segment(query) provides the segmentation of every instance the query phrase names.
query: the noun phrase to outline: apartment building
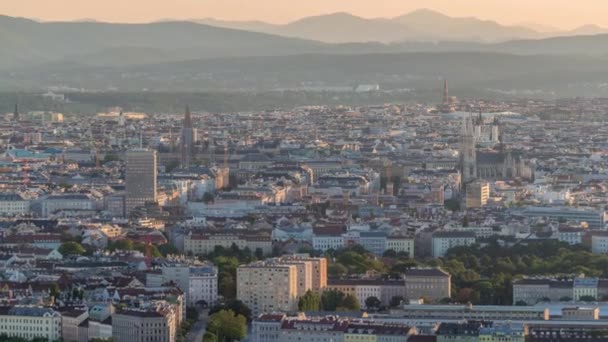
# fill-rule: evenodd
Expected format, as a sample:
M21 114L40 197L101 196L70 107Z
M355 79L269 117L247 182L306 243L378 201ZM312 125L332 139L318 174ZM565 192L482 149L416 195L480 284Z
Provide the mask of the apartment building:
M238 267L237 272L237 298L250 308L254 314L269 312L293 312L297 310L298 290L298 270L296 265L286 265L271 259L266 261L256 262L251 264Z
M112 315L112 340L116 342L174 342L176 338L178 322L176 308L171 305L164 305L160 306L153 306L149 308L130 309L126 309L118 311Z
M234 245L241 249L248 248L254 253L257 249L261 249L264 255L269 255L272 251L272 240L270 234L262 233L258 234L238 232L204 232L200 233L190 233L184 237L184 251L192 253L196 255L202 255L212 253L217 245L228 249Z
M289 312L297 310L297 300L309 290L321 293L327 286L327 262L325 258L314 258L304 254L294 254L241 266L237 270L237 297L250 307L254 313L274 312L278 311Z
M25 215L30 212L30 201L26 200L22 196L18 194L13 194L8 193L4 194L0 194L0 216L14 216Z
M50 342L59 340L62 336L61 317L60 313L49 308L37 307L24 307L0 307L0 335L4 335L11 337L21 338L26 340L39 339L44 339Z
M417 333L416 329L403 324L393 323L385 323L365 321L357 318L346 318L330 316L322 317L307 317L301 314L292 318L282 314L263 314L253 320L250 338L251 342L288 342L295 341L336 342L404 342L409 340L411 336Z
M172 281L185 293L188 306L193 306L200 302L204 302L210 305L217 302L218 297L218 272L217 268L211 265L192 265L176 263L167 263L160 266L160 272L147 274L146 285L150 287L159 287L168 282Z
M406 271L404 280L405 284L405 298L412 300L423 298L435 302L439 301L442 299L451 297L451 275L440 268L416 268Z
M474 232L460 231L438 231L432 234L432 257L437 258L444 257L449 249L454 247L463 246L470 246L476 242L476 236Z

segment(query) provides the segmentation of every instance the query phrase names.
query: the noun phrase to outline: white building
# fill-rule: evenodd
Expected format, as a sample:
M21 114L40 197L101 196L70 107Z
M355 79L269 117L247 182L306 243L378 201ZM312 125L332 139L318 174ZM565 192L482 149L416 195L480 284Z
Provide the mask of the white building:
M0 194L0 215L5 216L12 216L25 215L30 212L30 202L24 199L21 195L17 194L10 194Z
M471 232L457 231L438 231L433 234L432 241L432 254L434 258L444 257L449 249L454 247L461 246L469 246L475 243L476 241L475 233Z
M312 239L313 249L316 250L325 251L331 249L339 249L344 247L344 239L342 235L314 235Z
M194 266L178 264L170 264L161 267L162 274L160 278L152 278L148 277L147 285L150 287L160 287L164 283L172 281L186 294L186 299L188 306L195 306L198 302L203 301L209 305L216 303L218 294L218 271L216 267L210 266Z
M52 195L45 198L40 201L40 212L42 217L48 217L60 211L89 211L96 210L95 201L87 195L83 194L63 194L61 195Z
M608 253L608 235L604 232L594 232L591 236L591 249L592 253L599 254L603 254Z
M62 336L61 324L62 319L60 314L52 309L39 307L0 307L0 335L6 335L9 337L18 337L27 340L31 340L37 338L45 339L50 342L59 340Z

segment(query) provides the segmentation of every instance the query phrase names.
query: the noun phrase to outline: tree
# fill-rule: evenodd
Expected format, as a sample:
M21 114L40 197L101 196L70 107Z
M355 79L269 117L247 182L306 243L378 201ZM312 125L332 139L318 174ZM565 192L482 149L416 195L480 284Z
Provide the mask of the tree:
M479 295L476 291L471 288L463 288L458 291L458 292L455 298L456 302L461 303L478 303L479 301Z
M164 256L166 257L167 255L171 254L175 255L180 253L178 249L174 246L172 244L166 243L168 244L159 245L157 248L160 253Z
M61 292L60 291L59 287L57 283L52 283L49 289L49 295L56 299L58 298Z
M238 300L231 300L226 303L221 305L217 305L213 307L209 310L209 316L222 310L229 310L233 311L236 315L240 315L246 317L247 321L251 320L252 313L250 308L245 305L242 301Z
M379 309L382 304L382 303L378 298L374 296L369 296L365 301L365 303L366 309L371 310L375 310Z
M115 154L114 154L109 153L104 156L103 163L104 164L111 162L118 161L120 160L119 156Z
M86 251L84 247L78 243L73 241L69 241L64 243L58 248L59 254L60 252L63 256L74 255L81 255L85 253Z
M561 302L568 302L572 301L572 298L567 296L563 296L565 297L562 297L558 300Z
M582 295L579 299L579 301L586 302L595 302L596 300L597 299L593 296L587 295L583 296Z
M206 192L203 194L202 201L206 204L213 203L215 199L214 195L212 193Z
M203 336L202 342L218 342L216 335L210 332L206 332Z
M445 208L451 211L456 211L460 210L460 202L456 199L448 199L444 201L444 204Z
M515 306L527 306L527 303L526 302L522 300L518 300L515 304Z
M236 283L231 273L225 272L221 272L218 277L219 279L219 293L226 299L232 299L236 297Z
M112 251L117 250L134 250L134 245L132 240L127 239L123 239L121 240L113 241L108 244L108 249Z
M397 257L397 253L396 251L392 249L388 249L383 253L383 257L391 258L395 258Z
M247 326L246 318L241 315L237 315L231 310L222 310L211 315L207 326L207 330L213 333L217 336L217 340L230 342L242 339L246 336Z
M324 291L321 296L321 301L322 309L326 311L336 311L337 307L341 305L344 299L345 295L342 291L331 289L330 290Z
M328 275L333 278L338 278L343 276L347 274L348 273L348 269L343 265L339 263L333 263L328 266Z
M298 305L298 311L319 311L321 306L321 299L317 293L308 290L299 300Z
M340 308L345 309L343 310L338 310L341 311L358 311L360 310L360 306L359 302L355 296L351 294L348 294L344 299Z
M256 248L254 254L256 259L259 260L263 260L264 258L264 253L262 248Z
M389 304L390 307L396 307L400 306L405 299L403 296L393 296L390 301Z

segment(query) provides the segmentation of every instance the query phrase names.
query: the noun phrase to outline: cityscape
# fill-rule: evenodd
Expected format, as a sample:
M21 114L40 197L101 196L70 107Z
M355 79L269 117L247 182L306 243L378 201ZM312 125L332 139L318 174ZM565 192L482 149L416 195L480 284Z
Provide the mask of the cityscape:
M10 51L0 53L0 251L0 342L441 342L608 341L608 105L605 45L608 35L599 22L576 28L540 29L543 22L513 25L470 17L453 16L422 8L395 18L358 17L345 12L320 16L302 12L302 20L283 24L183 12L184 18L171 19L159 12L157 21L113 23L84 5L92 19L67 20L33 14L25 19L0 6L0 39ZM125 5L133 13L142 8Z

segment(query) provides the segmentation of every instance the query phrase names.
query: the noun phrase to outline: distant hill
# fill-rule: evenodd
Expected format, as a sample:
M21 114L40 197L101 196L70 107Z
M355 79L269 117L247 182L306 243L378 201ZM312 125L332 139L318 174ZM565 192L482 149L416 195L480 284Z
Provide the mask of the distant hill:
M518 55L483 52L444 52L438 53L410 53L342 55L332 54L306 54L295 56L266 56L208 59L134 66L112 67L100 67L80 66L66 63L25 70L8 74L0 74L0 89L17 84L30 89L56 85L58 80L68 87L101 90L110 89L135 92L144 90L161 92L184 91L188 92L209 91L308 89L351 88L358 84L379 84L382 89L437 89L438 98L442 79L449 78L457 95L457 89L470 89L486 91L493 89L524 94L540 92L570 96L585 95L607 96L607 90L602 85L608 77L608 71L605 67L608 57L594 57L559 55Z
M465 18L458 18L450 17L435 11L422 9L401 16L393 19L393 21L405 25L425 34L430 37L435 37L439 40L452 40L490 42L502 41L519 38L539 38L541 35L537 32L529 28L517 26L504 26L494 21L482 20L473 17Z
M126 49L145 51L155 50L162 55L174 54L169 60L181 60L227 56L292 54L317 51L326 47L324 43L275 36L261 33L222 28L188 22L163 22L147 24L117 24L90 22L50 22L42 23L26 19L0 16L0 69L24 66L67 60L77 60L81 63L88 63L82 56L90 56ZM148 53L131 55L140 59L138 63L158 62L158 56ZM120 53L113 59L112 64L119 64Z
M464 41L495 42L519 38L541 38L542 34L530 28L521 26L505 26L492 21L486 21L475 18L460 18L450 17L437 12L425 9L421 9L395 18L385 18L369 19L358 17L348 13L338 13L304 18L285 25L275 25L259 22L236 22L205 19L196 22L223 27L234 28L333 43L358 42L366 42L371 41L387 43L403 41L438 41L455 40Z

